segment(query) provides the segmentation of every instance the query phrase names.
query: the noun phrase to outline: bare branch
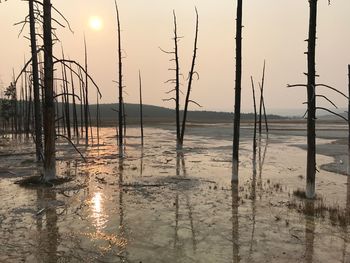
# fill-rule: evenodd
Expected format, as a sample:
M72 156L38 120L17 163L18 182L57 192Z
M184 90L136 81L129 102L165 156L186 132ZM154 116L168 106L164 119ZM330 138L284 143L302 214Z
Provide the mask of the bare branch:
M164 101L169 101L174 100L176 103L176 99L174 98L171 98L167 99L161 99Z
M167 54L174 54L175 52L174 51L170 52L165 50L160 47L158 47L161 51Z
M76 97L79 101L81 101L80 97L78 95L70 93L62 93L55 95L54 98L55 99L60 96L67 95Z
M316 107L316 110L323 110L328 112L334 115L339 117L340 118L341 118L347 122L348 120L346 118L339 114L326 108L322 107Z
M338 93L348 99L350 98L342 92L335 88L328 85L322 84L316 84L316 87L324 87L332 90Z
M334 103L329 99L325 96L323 95L316 95L316 97L320 97L325 99L326 100L331 104L337 109L339 108L334 104L336 103Z
M305 84L294 84L290 85L292 84L287 84L287 88L296 87L307 87L307 85Z
M102 97L102 95L98 86L93 79L80 64L73 60L61 59L57 59L55 56L56 62L55 60L54 64L59 63L61 63L68 67L70 69L72 68L68 65L66 64L69 63L74 64L79 68L85 73L96 88L101 99Z
M188 102L192 103L198 106L198 107L202 107L200 104L192 100L188 100Z
M57 137L61 137L66 139L73 147L80 155L84 161L84 162L88 162L87 161L86 159L83 155L78 149L75 145L69 138L65 136L60 134L56 134Z

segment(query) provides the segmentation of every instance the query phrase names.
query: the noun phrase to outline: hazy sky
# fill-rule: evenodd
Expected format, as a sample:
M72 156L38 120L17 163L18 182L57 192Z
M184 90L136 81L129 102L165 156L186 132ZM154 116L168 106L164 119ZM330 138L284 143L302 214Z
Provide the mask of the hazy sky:
M144 92L144 103L168 107L173 107L173 102L163 102L162 98L167 98L166 91L173 87L163 82L173 77L168 68L173 67L170 56L161 52L158 47L168 50L173 48L173 24L172 9L177 13L179 35L183 37L179 43L181 68L182 73L187 77L192 56L195 20L194 6L197 6L199 14L199 35L197 69L201 78L194 82L192 98L201 104L205 110L220 110L233 111L234 102L234 55L235 15L236 1L226 0L215 1L201 0L119 0L123 47L126 57L124 61L124 76L127 94L125 102L138 103L138 69L142 71ZM305 83L306 59L305 53L308 23L308 0L248 0L244 2L243 59L243 97L242 106L244 111L252 111L252 96L250 81L251 74L256 81L260 81L263 61L267 60L265 101L268 112L278 108L301 108L307 92L302 88L286 89L286 83ZM117 102L117 87L112 81L117 79L117 51L114 0L52 0L53 4L70 20L74 35L67 28L58 30L66 55L73 59L83 61L83 36L85 31L89 52L89 68L92 75L101 88L103 95L103 102ZM350 62L350 31L349 0L336 0L328 7L328 0L319 0L317 56L317 72L320 76L319 82L329 84L347 93L347 66ZM4 86L10 82L12 67L18 73L25 58L30 56L29 42L22 36L18 37L20 26L14 27L14 23L22 20L28 12L27 3L19 0L10 0L0 5L0 13L1 21L0 78ZM93 30L89 25L89 19L93 16L99 16L103 23L101 30ZM335 95L331 97L342 107L347 106L345 98ZM59 48L55 54L60 55Z

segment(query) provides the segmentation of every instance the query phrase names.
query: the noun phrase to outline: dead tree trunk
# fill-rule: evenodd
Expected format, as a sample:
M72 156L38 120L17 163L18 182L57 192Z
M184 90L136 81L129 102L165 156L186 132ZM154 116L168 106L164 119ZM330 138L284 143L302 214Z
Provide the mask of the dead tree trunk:
M87 49L85 36L84 37L85 58L85 105L84 109L85 125L85 144L88 145L89 131L89 111L88 92L88 78L87 71L88 73L87 62Z
M180 129L180 101L179 103L180 97L180 70L179 66L178 47L178 42L177 27L176 16L175 11L173 11L174 23L174 51L175 59L174 57L175 63L175 72L176 76L175 81L175 97L176 125L176 145L177 149L179 149L181 144L181 141L180 136L181 138Z
M254 156L256 153L256 138L257 122L257 113L256 104L255 93L255 89L254 84L253 77L251 77L252 92L253 98L254 114L254 126L253 143L253 150Z
M116 0L115 0L115 4L117 19L117 28L118 48L118 78L119 98L119 107L118 116L119 128L118 126L119 132L119 138L118 136L119 142L119 147L120 153L122 153L123 145L123 88L122 61L122 53L121 40L120 23L119 12Z
M28 0L29 8L30 30L31 51L32 57L32 76L33 80L34 98L35 125L35 135L36 155L37 161L41 161L42 157L42 121L41 112L40 91L38 65L37 49L36 40L35 18L34 9L34 0Z
M97 95L96 104L97 102L96 109L96 123L97 139L97 144L99 147L100 143L100 112L99 99L99 95L97 90Z
M70 110L70 104L69 95L70 97L69 90L68 81L66 65L64 64L62 65L63 69L62 73L63 83L63 87L64 93L63 95L65 99L65 110L66 124L68 139L71 140L71 129ZM64 56L63 47L62 50L62 58L65 59Z
M264 59L263 71L262 80L260 88L260 95L259 112L259 135L261 135L262 129L262 118L263 102L263 93L264 89L265 75L265 61Z
M238 0L237 5L236 31L236 68L235 91L235 102L234 123L233 138L232 175L231 181L238 181L239 152L240 125L241 101L241 90L242 68L242 0Z
M56 178L55 148L55 109L54 105L53 82L53 56L52 52L53 46L52 36L51 15L51 0L44 0L43 3L44 15L43 19L44 43L44 70L45 74L44 78L45 96L44 123L44 140L45 144L44 155L44 175L43 179L46 181Z
M73 73L74 72L70 71L70 77L72 89L73 99L72 97L73 103L73 117L74 129L74 133L78 140L79 136L78 121L76 105L75 96L75 89L74 82Z
M196 23L195 36L193 54L192 62L191 67L188 78L188 84L186 97L183 115L183 119L181 131L180 146L181 148L183 145L184 136L186 125L187 117L188 107L190 100L190 96L192 85L193 80L193 76L195 73L195 65L197 54L197 50L198 30L198 13L197 9L195 9L196 15Z
M316 36L317 14L317 0L309 0L310 9L309 26L308 46L307 59L308 68L307 79L307 108L308 112L307 117L307 173L306 196L308 198L315 198L315 185L316 163L316 136L315 131L316 107L315 84L316 71L315 68L315 56Z
M268 134L269 130L267 116L265 104L265 100L263 96L263 102L262 100L263 107L264 119L265 123L265 127L267 135L268 138Z
M143 121L143 110L142 93L142 83L141 74L139 70L139 89L140 105L140 121L141 137L141 144L143 147L144 143L144 138Z
M80 89L80 99L81 97L80 104L80 127L81 137L83 137L84 127L84 117L85 99L84 84L82 80L82 74L81 69L79 69L79 73L80 79L79 83Z
M348 151L350 154L350 63L348 66L348 97L349 95L348 102ZM348 176L350 176L349 174Z

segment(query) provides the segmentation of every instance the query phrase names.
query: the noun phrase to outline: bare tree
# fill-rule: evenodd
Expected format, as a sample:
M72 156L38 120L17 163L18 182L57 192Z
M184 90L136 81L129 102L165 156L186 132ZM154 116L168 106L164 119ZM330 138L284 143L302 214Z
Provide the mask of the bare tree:
M178 46L178 42L179 38L177 32L177 24L175 11L173 11L174 23L174 43L175 67L175 72L176 76L175 81L175 98L176 108L175 106L176 114L176 143L177 149L179 149L181 144L181 138L180 140L181 135L180 128L180 101L179 103L180 97L180 69L179 65Z
M309 7L310 11L309 18L309 34L307 42L308 42L307 61L308 68L307 77L307 172L306 195L307 198L314 198L315 194L315 185L316 163L316 139L315 128L316 110L315 81L316 76L315 61L316 32L317 20L317 0L309 0Z
M191 100L190 99L190 95L192 87L193 80L193 76L196 74L195 69L195 64L197 55L197 51L198 31L198 13L197 8L195 8L196 16L196 20L195 37L194 44L192 61L191 66L189 73L188 80L188 84L186 97L183 115L182 126L180 137L180 147L184 146L183 145L184 136L185 132L187 118L188 106L190 102L194 103L198 105L198 104Z
M140 107L140 121L141 137L141 144L143 147L144 143L144 137L143 120L143 110L142 93L142 84L141 73L139 70L139 91Z
M234 120L233 141L233 145L232 168L232 174L231 181L238 181L239 154L239 149L240 127L241 101L241 91L242 69L242 4L243 0L237 0L237 7L236 30L236 68L235 91L235 105Z
M32 61L32 75L34 94L35 128L35 135L36 155L37 161L41 161L42 157L42 120L41 113L40 90L39 82L38 63L37 51L36 36L35 21L34 6L34 0L28 0L29 8L30 30L30 34Z
M119 130L119 152L122 153L123 145L123 93L123 85L122 64L122 55L121 36L120 21L119 12L117 4L117 1L115 0L115 4L117 19L117 28L118 48L118 79L119 99L119 108L118 112Z
M44 140L45 144L44 153L44 173L43 180L48 181L53 179L56 177L55 148L55 115L53 83L53 55L52 51L53 47L52 35L51 14L51 0L44 0L43 3L43 20L44 42L44 70L45 74L44 79L45 94L44 127Z
M264 59L263 69L262 80L260 87L260 94L259 111L259 135L261 134L262 130L262 117L263 101L263 93L264 89L265 75L265 68L266 64Z
M84 39L85 61L85 102L84 111L85 135L85 141L86 145L88 145L89 131L89 109L88 90L88 74L87 76L88 68L88 58L86 40L84 35Z
M253 143L253 153L256 154L256 138L257 122L257 113L256 104L255 93L255 89L254 84L253 77L251 77L252 93L253 99L254 115L254 126Z
M175 108L176 130L176 148L179 149L181 148L181 138L180 115L180 70L179 61L178 42L180 38L178 35L177 30L177 20L175 10L173 10L174 32L174 51L165 51L162 49L160 50L167 54L171 54L175 57L174 58L170 60L175 62L175 68L171 68L168 70L176 72L175 73L175 78L167 80L165 83L170 83L175 85L175 87L166 93L169 94L175 91L175 97L172 97L167 99L163 99L163 101L169 101L173 100L175 103Z
M348 150L350 154L350 63L348 66ZM350 175L348 175L349 176L350 178Z

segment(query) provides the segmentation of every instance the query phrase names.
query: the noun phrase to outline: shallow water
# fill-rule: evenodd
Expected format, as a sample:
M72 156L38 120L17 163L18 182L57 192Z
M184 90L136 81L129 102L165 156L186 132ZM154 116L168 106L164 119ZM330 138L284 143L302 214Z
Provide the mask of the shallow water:
M73 176L75 181L51 188L26 189L12 183L20 176L40 173L33 160L33 146L24 140L15 143L11 140L1 139L0 193L2 201L0 209L0 262L350 262L349 226L331 218L326 214L324 218L311 213L306 215L289 206L293 202L302 203L303 201L293 196L293 190L304 187L306 152L297 146L305 143L305 138L298 136L287 136L279 133L262 139L255 160L253 156L250 133L242 133L239 185L231 187L231 145L230 136L224 135L224 130L231 128L225 124L221 127L211 125L202 130L198 127L189 132L183 153L176 153L173 131L167 127L161 128L145 128L145 146L140 148L139 129L130 128L126 139L125 158L119 160L114 129L106 128L101 130L100 144L87 147L80 144L79 148L87 158L87 164L79 159L79 155L63 142L58 146L59 152L58 172L60 176ZM321 170L317 175L317 192L327 206L339 206L339 210L350 213L350 185L345 176ZM333 158L317 155L318 166L332 162ZM324 144L332 141L320 138L318 143ZM16 153L29 153L22 156Z

